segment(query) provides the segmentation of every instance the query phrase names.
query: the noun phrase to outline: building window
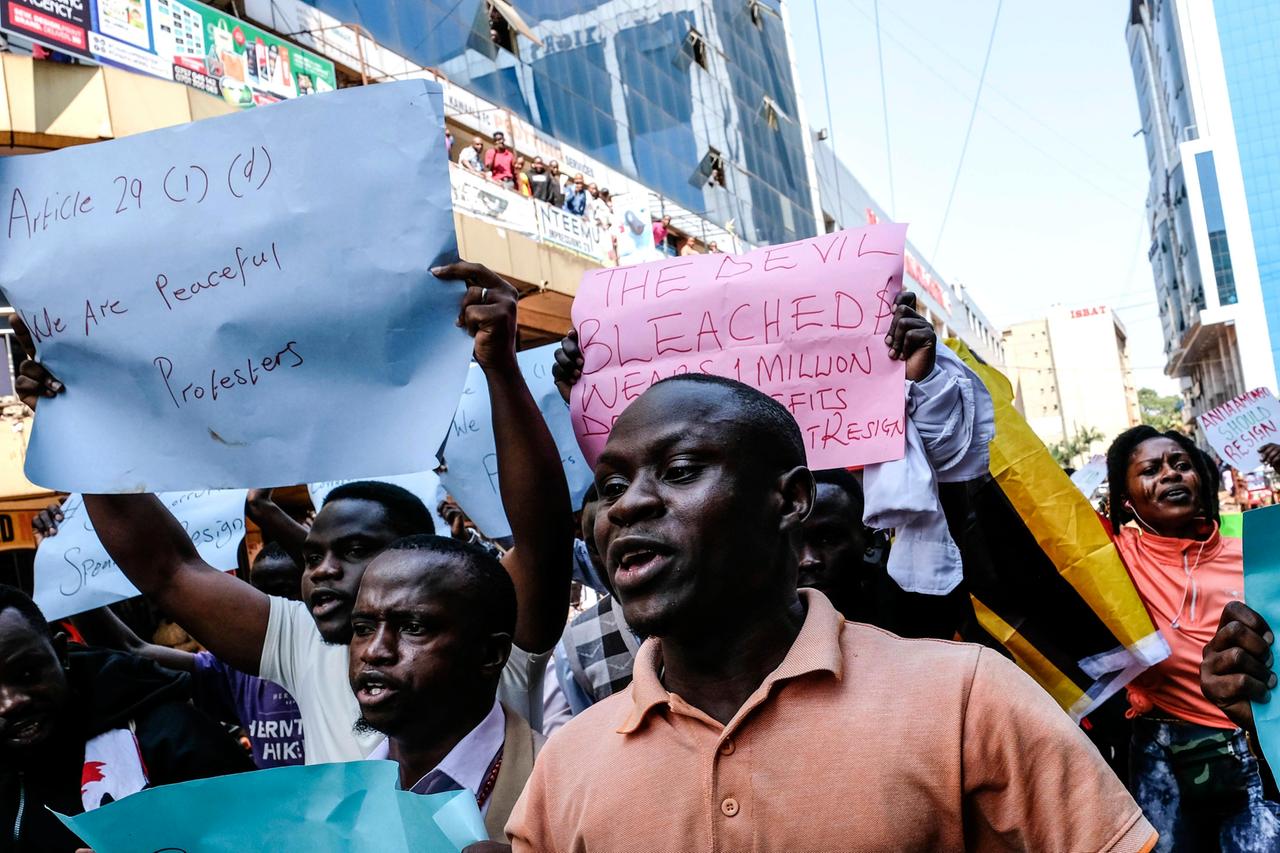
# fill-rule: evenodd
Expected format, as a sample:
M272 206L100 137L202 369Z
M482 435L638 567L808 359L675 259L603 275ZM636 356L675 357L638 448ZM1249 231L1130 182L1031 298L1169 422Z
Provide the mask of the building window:
M772 9L768 8L762 0L748 0L747 4L750 17L753 24L757 29L763 29L764 25L764 17L766 13L776 14Z
M705 38L697 29L690 27L677 58L677 63L687 70L691 62L695 63L704 69L708 69L708 46Z
M725 167L723 157L720 151L711 146L704 155L694 173L689 180L693 186L700 188L707 184L725 186Z
M515 30L498 5L490 0L486 3L490 37L496 46L518 56L518 47Z
M1201 193L1209 238L1209 247L1220 305L1229 305L1238 302L1232 264L1216 172L1216 165L1212 150L1195 154L1197 170L1200 178Z
M768 127L772 130L778 130L780 125L780 118L786 118L777 103L770 96L763 96L760 113Z

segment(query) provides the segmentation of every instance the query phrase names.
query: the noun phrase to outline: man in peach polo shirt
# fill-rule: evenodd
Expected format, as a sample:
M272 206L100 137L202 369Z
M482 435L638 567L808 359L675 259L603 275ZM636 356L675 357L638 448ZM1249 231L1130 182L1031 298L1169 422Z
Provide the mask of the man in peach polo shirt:
M982 647L931 640L904 640L874 628L845 621L819 592L797 589L796 541L815 494L799 428L784 407L762 393L725 378L686 375L655 384L618 419L595 471L601 503L594 534L629 624L648 637L637 659L632 686L584 711L548 742L506 829L516 851L958 851L962 850L1147 851L1155 843L1155 832L1092 746L1053 701L1012 663Z

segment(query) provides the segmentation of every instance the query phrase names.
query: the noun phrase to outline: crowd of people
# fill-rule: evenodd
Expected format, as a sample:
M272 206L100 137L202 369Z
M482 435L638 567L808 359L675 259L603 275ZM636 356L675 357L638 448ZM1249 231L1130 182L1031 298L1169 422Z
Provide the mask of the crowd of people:
M797 421L777 400L734 380L692 373L656 382L617 418L580 507L572 506L558 450L516 363L516 289L487 268L462 261L431 272L468 285L458 312L491 396L500 493L512 536L490 541L448 500L441 531L421 498L389 482L359 481L333 488L311 519L289 514L267 489L250 491L245 510L265 545L234 574L209 567L165 505L152 494L84 495L85 508L106 551L151 607L184 628L201 648L193 653L153 642L127 607L101 608L52 626L24 591L0 587L0 826L17 851L74 850L83 845L49 812L87 812L153 785L282 766L383 758L398 764L400 788L423 794L463 790L474 796L490 839L471 851L864 850L1259 851L1280 849L1280 794L1257 745L1250 701L1264 701L1276 686L1270 626L1242 602L1242 544L1218 531L1218 478L1212 460L1184 435L1137 426L1114 440L1107 457L1111 504L1104 523L1170 653L1114 701L1127 703L1130 732L1124 780L1052 697L995 646L956 642L963 620L890 578L891 532L868 526L871 472L810 471ZM988 461L975 375L941 344L907 292L897 299L884 347L905 366L907 410L929 466L984 476ZM32 355L21 367L17 390L29 407L69 389ZM464 160L515 186L518 162L498 137L488 153L477 140ZM585 367L572 331L556 353L555 381L566 398ZM534 159L530 193L550 193L560 178ZM38 538L56 537L63 517L55 504L34 522ZM569 199L589 194L577 175ZM574 608L578 587L596 598Z
M610 190L586 179L581 173L570 174L562 172L558 160L545 161L541 156L526 157L508 146L504 131L494 131L492 147L486 148L484 139L478 135L457 151L456 162L462 168L493 181L508 190L545 203L595 224L603 234L609 235L620 222ZM694 236L680 233L673 227L670 214L651 221L654 247L664 254L676 256L722 252L716 241L710 241L702 248ZM455 141L451 132L446 135L446 149L452 158ZM611 250L616 252L616 240L610 239Z

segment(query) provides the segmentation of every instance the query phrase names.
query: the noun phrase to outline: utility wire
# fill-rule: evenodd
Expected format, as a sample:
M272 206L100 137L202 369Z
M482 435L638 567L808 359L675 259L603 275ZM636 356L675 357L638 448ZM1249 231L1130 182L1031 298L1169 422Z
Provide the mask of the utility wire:
M997 0L997 6L976 91L957 166L931 258L934 265L938 265L939 251L962 170L976 115L979 105L996 33L1003 0Z
M1116 172L1114 165L1074 142L1062 129L1055 127L1016 100L993 83L987 83L986 92L999 97L1015 110L1031 121L1039 125L1056 140L1073 148L1080 154L1107 170L1111 175L1119 180L1124 180L1129 177L1123 173ZM913 24L906 16L890 5L886 10L888 16L897 20L901 26L921 41L929 45L933 53L945 57L971 77L977 77L977 72L955 56L946 45L936 40ZM865 11L849 0L851 7L867 18ZM990 112L984 108L983 112Z
M882 105L890 197L890 218L896 220L896 196L894 182L892 147L890 139L890 130L885 76L878 0L874 0L877 49L882 100Z
M818 0L813 0L813 6L819 53L819 60L822 71L822 77L827 120L827 141L831 151L832 170L835 178L838 210L836 223L843 227L848 224L844 221L844 213L843 202L840 184L840 163L835 151L834 140L834 131L829 90L827 69L823 45L822 29L818 7Z

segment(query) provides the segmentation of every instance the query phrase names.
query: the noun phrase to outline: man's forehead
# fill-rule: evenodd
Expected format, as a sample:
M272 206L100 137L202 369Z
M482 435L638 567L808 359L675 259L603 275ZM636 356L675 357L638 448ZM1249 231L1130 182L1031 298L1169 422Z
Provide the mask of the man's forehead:
M361 581L360 601L376 601L379 605L390 604L400 607L417 604L428 606L451 594L462 583L461 568L449 556L422 550L384 551L367 567Z
M0 611L0 657L7 657L17 653L44 649L48 644L48 638L42 634L30 620L15 607L8 607Z
M616 423L610 437L638 432L667 434L691 430L708 431L726 436L737 427L745 425L742 407L729 389L714 384L674 381L653 386L623 412Z
M838 485L830 483L818 483L816 487L815 501L808 520L815 521L820 518L833 517L843 518L853 515L861 507L863 500L852 497L845 489ZM860 516L860 511L855 514Z
M366 532L370 535L382 535L392 531L385 507L375 501L361 498L347 498L343 497L326 503L317 514L308 536L308 540L312 540L312 534L328 538Z

